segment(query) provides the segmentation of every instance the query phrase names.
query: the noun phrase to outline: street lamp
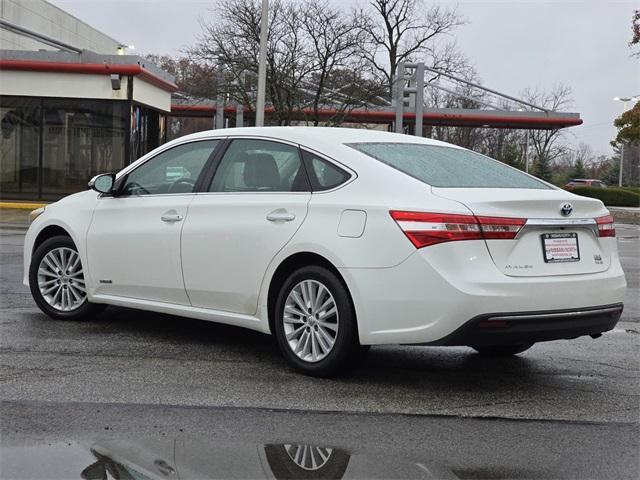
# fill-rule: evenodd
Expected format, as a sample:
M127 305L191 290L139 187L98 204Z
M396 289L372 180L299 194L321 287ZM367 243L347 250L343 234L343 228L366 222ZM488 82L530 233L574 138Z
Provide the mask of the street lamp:
M640 99L639 97L635 96L633 97L614 97L613 100L616 101L622 101L623 103L624 110L626 111L627 106L627 102L634 102Z
M622 188L623 165L624 157L625 145L624 141L621 141L620 161L619 168L619 173L618 186ZM640 99L637 95L632 97L614 97L613 100L615 101L619 101L623 102L623 112L627 112L627 106L628 102L634 102Z
M259 55L257 96L256 103L256 121L255 125L260 127L264 125L265 92L266 88L266 56L268 33L268 0L262 0L261 24L260 35L260 48Z

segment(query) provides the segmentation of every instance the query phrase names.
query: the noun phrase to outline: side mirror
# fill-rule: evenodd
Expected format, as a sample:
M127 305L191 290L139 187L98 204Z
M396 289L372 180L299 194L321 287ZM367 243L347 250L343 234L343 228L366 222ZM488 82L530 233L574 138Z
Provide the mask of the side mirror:
M115 181L116 175L113 173L107 173L105 174L101 174L94 177L88 182L88 187L100 193L107 194L111 194Z

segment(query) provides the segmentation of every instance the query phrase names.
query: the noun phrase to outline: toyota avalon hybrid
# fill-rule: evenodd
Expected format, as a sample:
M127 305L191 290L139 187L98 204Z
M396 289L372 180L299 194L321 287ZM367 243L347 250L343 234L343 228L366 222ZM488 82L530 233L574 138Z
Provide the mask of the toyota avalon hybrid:
M53 319L88 319L108 304L236 325L274 335L284 357L295 368L310 375L331 376L352 365L371 344L404 344L438 346L469 346L483 354L506 355L520 353L536 342L590 336L612 329L621 315L625 281L618 257L613 219L601 201L572 194L483 155L439 141L371 130L300 127L272 127L215 130L185 136L159 147L116 174L101 174L89 181L89 189L32 212L24 249L25 280L39 308Z

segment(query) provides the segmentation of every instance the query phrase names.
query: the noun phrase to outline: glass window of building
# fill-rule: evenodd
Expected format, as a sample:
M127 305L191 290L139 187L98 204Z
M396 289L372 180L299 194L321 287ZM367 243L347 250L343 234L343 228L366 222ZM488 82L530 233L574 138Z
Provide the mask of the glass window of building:
M39 191L39 159L41 110L40 99L3 97L0 103L0 130L1 134L0 149L0 191L4 197L9 195L18 198L23 194L33 197Z

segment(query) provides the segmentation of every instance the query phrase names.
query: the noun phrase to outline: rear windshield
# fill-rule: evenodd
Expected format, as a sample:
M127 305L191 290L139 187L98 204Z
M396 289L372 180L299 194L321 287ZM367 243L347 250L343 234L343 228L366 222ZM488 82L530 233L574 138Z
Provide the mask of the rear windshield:
M347 145L406 174L432 186L438 187L507 188L550 189L547 185L520 171L488 157L468 150L433 145L402 143L348 143Z

